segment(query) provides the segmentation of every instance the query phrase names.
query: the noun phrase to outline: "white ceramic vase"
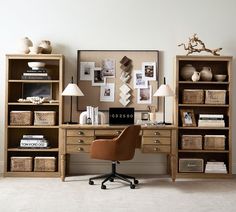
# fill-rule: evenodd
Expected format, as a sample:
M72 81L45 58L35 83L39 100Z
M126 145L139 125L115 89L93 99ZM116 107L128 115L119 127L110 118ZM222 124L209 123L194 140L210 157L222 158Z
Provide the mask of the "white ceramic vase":
M33 46L33 44L31 40L27 37L25 37L21 39L19 45L19 51L24 54L28 54L30 51L29 47Z
M194 71L194 73L191 78L193 82L196 82L200 80L200 72Z

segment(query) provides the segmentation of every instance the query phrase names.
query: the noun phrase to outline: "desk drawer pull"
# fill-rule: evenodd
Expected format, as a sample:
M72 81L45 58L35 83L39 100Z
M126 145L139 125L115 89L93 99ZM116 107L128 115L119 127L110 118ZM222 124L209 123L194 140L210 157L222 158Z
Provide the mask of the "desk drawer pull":
M159 144L161 143L160 140L155 140L154 143Z
M84 143L85 142L81 139L79 139L78 142L78 143L82 144L80 143Z
M122 132L119 130L115 132L117 133L116 134L118 135Z
M160 132L156 132L153 134L157 135L160 135Z
M156 147L152 150L156 151L160 151L160 148Z
M78 151L83 151L85 150L81 147L78 147Z
M82 131L78 131L78 135L83 135L85 133Z

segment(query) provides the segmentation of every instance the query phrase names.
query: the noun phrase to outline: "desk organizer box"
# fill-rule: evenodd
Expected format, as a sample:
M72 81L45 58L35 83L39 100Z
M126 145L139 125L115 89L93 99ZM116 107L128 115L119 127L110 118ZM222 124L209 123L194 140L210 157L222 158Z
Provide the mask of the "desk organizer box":
M34 111L34 125L55 125L56 123L56 112L54 111Z
M32 125L32 111L11 111L10 114L10 125L15 125L19 126L19 125L23 126L25 125L29 126L27 125Z

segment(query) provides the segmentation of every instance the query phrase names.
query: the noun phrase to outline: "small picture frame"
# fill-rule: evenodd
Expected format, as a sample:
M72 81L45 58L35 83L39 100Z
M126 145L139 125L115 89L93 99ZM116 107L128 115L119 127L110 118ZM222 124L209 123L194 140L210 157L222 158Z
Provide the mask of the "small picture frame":
M106 83L106 84L100 87L100 101L103 102L114 102L115 87L114 83Z
M95 67L95 62L80 62L80 80L86 80L91 81L92 79L92 73Z
M140 104L151 104L152 102L152 87L150 84L148 88L138 88L137 97L137 103Z
M142 69L144 73L144 77L145 79L150 81L153 80L157 80L156 75L156 62L143 62L142 65Z
M103 76L102 72L102 68L100 67L95 67L92 72L92 86L98 86L105 85L105 80L107 79Z
M196 127L196 124L194 112L192 109L183 109L181 111L180 109L182 124L184 127Z

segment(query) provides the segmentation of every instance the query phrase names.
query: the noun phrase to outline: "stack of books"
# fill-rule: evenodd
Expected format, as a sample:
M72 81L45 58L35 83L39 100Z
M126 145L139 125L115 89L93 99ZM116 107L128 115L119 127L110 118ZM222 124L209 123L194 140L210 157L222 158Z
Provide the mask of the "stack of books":
M220 173L227 174L227 170L226 166L224 162L210 162L208 161L206 165L205 172L206 173Z
M24 72L21 78L23 80L50 80L51 78L48 74L48 70L45 68L34 68L26 70L26 72Z
M224 115L222 114L199 114L198 126L201 127L225 127Z
M87 124L97 125L98 123L98 107L87 106L86 108L87 114Z
M48 142L44 137L44 135L23 135L23 137L20 142L20 148L47 148L49 147Z

